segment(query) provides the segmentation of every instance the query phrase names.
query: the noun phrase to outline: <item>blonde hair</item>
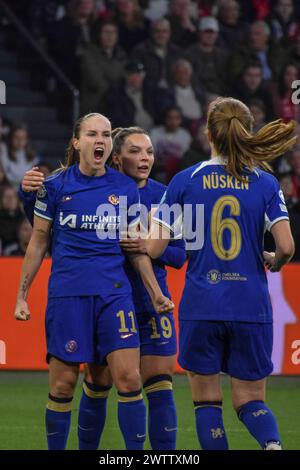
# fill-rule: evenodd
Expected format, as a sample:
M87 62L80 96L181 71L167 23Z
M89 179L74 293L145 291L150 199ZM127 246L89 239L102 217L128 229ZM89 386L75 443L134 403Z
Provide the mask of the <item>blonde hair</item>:
M293 136L297 124L294 120L284 124L281 119L269 123L253 134L252 132L254 119L249 109L245 104L238 100L230 97L220 97L209 104L207 126L212 142L218 154L227 159L226 170L233 176L240 179L242 173L247 167L251 172L257 167L267 171L272 171L269 163L276 158L292 148L296 144L297 136Z

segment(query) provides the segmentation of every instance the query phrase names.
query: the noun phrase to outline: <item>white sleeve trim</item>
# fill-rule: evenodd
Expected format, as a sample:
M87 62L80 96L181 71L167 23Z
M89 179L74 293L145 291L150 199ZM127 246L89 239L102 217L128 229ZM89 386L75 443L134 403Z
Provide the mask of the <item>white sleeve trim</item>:
M43 215L39 213L34 210L34 214L39 217L50 221L53 221L53 219L44 215Z
M272 221L271 222L268 218L267 230L270 231L271 231L271 228L278 222L282 220L288 220L289 222L289 217L287 216L282 216L277 218Z
M162 226L166 228L171 232L173 231L172 227L170 225L163 221L155 217L153 217L152 220L153 221Z

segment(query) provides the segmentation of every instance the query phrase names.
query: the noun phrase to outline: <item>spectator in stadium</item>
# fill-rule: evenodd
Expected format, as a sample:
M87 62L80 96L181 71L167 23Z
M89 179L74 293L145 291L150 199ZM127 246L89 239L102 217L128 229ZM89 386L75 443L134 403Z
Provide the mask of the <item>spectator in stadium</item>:
M66 15L67 8L69 1L67 0L30 0L28 7L28 26L32 34L42 47L43 46L48 47L48 38L54 34L56 23Z
M273 103L271 94L265 83L263 79L263 74L261 64L258 62L249 62L245 67L239 80L237 81L232 89L232 95L242 101L248 105L254 99L259 99L264 103L267 115L267 120L271 120L274 116Z
M253 126L253 132L256 132L263 127L266 123L266 108L263 101L259 99L251 99L248 103L248 105L254 119Z
M280 183L280 186L284 195L286 204L287 207L289 212L294 206L298 201L297 195L295 193L294 189L292 176L292 172L285 172L287 173L283 173L279 174L278 179Z
M280 42L284 46L289 46L294 40L297 35L300 31L298 22L295 16L294 4L293 0L275 0L272 5L273 9L272 13L267 21L270 26L272 36L274 40Z
M113 22L108 20L101 23L100 29L98 33L98 44L91 44L87 46L81 57L80 66L81 64L81 114L95 111L105 113L107 104L107 94L110 87L115 86L125 77L125 67L127 60L127 55L124 50L120 47L118 40L118 26Z
M286 53L283 48L272 40L270 28L264 21L256 21L250 25L248 37L245 43L240 44L230 58L228 66L230 83L231 83L232 87L244 69L246 64L252 61L259 61L262 68L263 79L266 81L274 80L278 79L279 74L282 68L285 58Z
M51 35L49 32L49 50L54 59L67 76L75 85L79 86L80 82L80 64L79 60L87 44L92 43L93 33L93 28L95 27L97 18L95 6L95 0L71 0L68 5L67 14L56 22Z
M290 47L288 51L287 58L287 62L290 63L294 63L300 70L300 33L298 33L294 41Z
M197 41L189 47L186 53L186 58L190 61L193 66L194 74L194 79L197 84L204 86L205 90L212 93L223 94L226 90L226 67L227 55L225 51L218 48L217 43L219 31L219 25L217 20L213 17L204 17L199 20L197 37Z
M277 116L287 122L291 120L295 120L300 123L300 112L298 104L293 103L292 96L294 90L292 87L293 82L300 79L300 70L297 65L291 63L287 63L283 68L280 75L278 82L275 83L272 88L273 106L276 112Z
M91 374L102 371L106 359L119 396L118 413L119 423L127 449L142 449L145 438L145 409L140 387L141 383L139 368L139 341L130 286L123 269L124 259L119 246L119 227L110 229L105 222L101 230L101 215L97 212L100 203L106 206L108 200L119 211L118 201L121 196L127 196L129 206L139 202L139 196L135 183L129 178L104 166L112 150L111 127L110 123L104 116L93 113L80 118L75 124L73 135L67 153L66 166L50 177L38 191L34 210L35 214L32 236L25 255L15 311L15 319L25 321L31 319L26 299L31 284L47 250L52 227L53 234L52 251L52 273L49 284L46 324L47 344L50 378L50 392L46 412L46 424L49 450L64 450L69 432L72 399L79 372L79 363L84 362L94 363L94 369L89 370ZM145 284L157 312L163 314L168 312L175 306L162 292L154 275L151 263L147 256L135 253L131 258ZM62 231L63 215L57 217L56 205L68 203L68 210L76 211L77 217L84 221L85 214L97 213L99 222L95 224L101 233L88 229L80 222L76 229L76 219ZM109 389L96 382L85 387L87 397L107 396ZM129 234L140 220L135 215L128 216ZM109 244L103 232L108 230L115 230L116 236L109 237ZM89 449L89 442L83 437L80 441L83 449ZM77 190L81 190L80 201L76 201ZM130 330L124 327L127 322L131 326ZM124 329L131 334L123 335ZM89 429L82 423L83 430ZM94 406L90 413L96 413Z
M143 9L144 9L144 13L145 17L149 19L151 22L164 18L168 11L168 5L169 1L167 0L141 0L140 3Z
M198 15L199 17L210 16L217 16L219 10L219 6L220 0L199 0L197 1L198 11Z
M1 246L3 251L9 244L17 242L17 231L20 221L24 216L21 210L16 190L14 187L8 184L6 184L1 187L0 200L0 248Z
M27 218L23 217L19 222L17 230L17 242L8 245L4 250L3 255L6 256L24 256L26 252L31 236L32 232L32 227L30 223Z
M151 129L150 134L151 140L155 150L156 158L153 170L156 179L164 183L168 183L173 176L179 171L184 153L189 149L192 139L191 134L181 126L182 122L182 117L180 108L176 106L173 106L165 110L163 125Z
M269 15L271 11L271 0L239 0L240 5L245 19L251 23L257 20L264 21Z
M156 96L146 87L145 80L145 71L144 66L141 62L133 60L128 62L126 66L126 75L125 79L119 86L111 88L108 97L108 109L107 113L111 121L115 127L127 127L133 124L148 129L152 128L154 121Z
M7 136L9 133L11 127L11 123L5 118L0 115L0 142L6 140Z
M219 12L218 16L219 24L219 36L218 43L221 47L226 49L230 51L234 49L244 38L247 33L248 27L246 23L242 22L240 18L241 14L240 10L240 6L237 0L221 0L219 7Z
M288 160L288 162L290 166L292 174L292 178L294 190L294 194L300 199L300 150L299 146L296 146L290 154Z
M177 46L184 49L189 46L195 41L196 33L197 28L196 27L197 15L196 18L193 14L193 5L191 0L170 0L169 5L169 13L166 18L169 20L171 27L172 35L171 33L172 40Z
M205 100L205 95L204 88L198 85L193 76L193 68L190 62L184 59L178 59L173 65L173 82L169 88L165 90L162 89L158 91L157 97L157 106L161 114L164 114L165 110L171 106L175 106L179 107L183 118L182 125L188 129L193 134L195 133L200 123L203 113L202 107Z
M293 262L299 262L300 260L300 199L299 197L297 201L290 210L289 213L292 234L295 242L295 251L294 256L292 259Z
M210 155L210 147L209 142L207 136L207 127L206 123L202 123L199 127L195 136L191 144L189 149L185 152L181 161L181 171L196 164L202 161L208 160Z
M0 163L6 176L6 177L11 184L17 185L21 182L23 174L30 168L38 163L39 158L31 148L27 128L23 125L16 125L11 128L7 138L7 144L3 142L0 145Z
M0 192L2 188L5 185L9 184L9 183L7 179L6 175L1 164L1 161L0 164Z
M137 46L132 53L132 59L139 61L144 64L146 75L146 81L151 86L157 86L163 88L167 88L171 82L172 76L172 67L175 61L183 56L183 51L171 42L171 33L170 24L167 19L160 19L155 21L151 25L151 35L147 41Z
M266 378L274 369L271 358L273 340L272 311L264 263L271 272L278 272L294 255L294 246L287 211L278 181L268 171L268 163L294 146L297 138L293 136L296 123L271 122L256 134L252 134L253 117L246 105L235 99L222 97L211 103L208 114L208 136L211 146L211 160L178 173L169 185L162 203L169 205L179 204L183 210L185 204L192 205L192 219L183 225L180 212L170 221L169 214L159 209L152 219L151 237L147 242L147 251L154 260L163 252L169 240L187 232L189 225L197 234L197 226L203 228L204 239L186 245L189 255L185 287L180 305L179 318L180 322L179 363L188 373L196 415L196 426L199 442L204 450L228 450L228 444L222 417L222 392L220 382L220 371L228 373L231 378L232 401L238 417L264 450L280 450L282 446L276 420L270 408L265 404ZM262 242L266 221L275 241L276 253L263 252ZM205 208L205 217L197 218L196 213L200 202Z
M129 55L134 47L148 39L150 26L150 21L144 17L143 11L139 4L138 0L116 0L112 17L118 26L119 32L119 40L120 44Z

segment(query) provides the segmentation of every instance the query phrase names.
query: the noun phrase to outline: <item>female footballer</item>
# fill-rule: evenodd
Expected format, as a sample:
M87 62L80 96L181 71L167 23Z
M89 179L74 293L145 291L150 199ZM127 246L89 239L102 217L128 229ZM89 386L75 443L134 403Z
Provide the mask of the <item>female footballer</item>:
M271 272L279 271L293 256L294 248L285 201L276 178L270 174L268 162L292 148L297 139L292 136L295 127L294 121L286 124L279 120L268 124L256 133L252 133L253 118L247 106L235 99L221 97L212 102L209 108L207 127L211 150L211 159L177 174L168 187L163 202L153 218L151 239L147 240L147 250L151 257L156 259L162 253L179 226L190 239L186 249L190 252L185 286L180 305L179 363L188 373L195 409L197 434L202 448L210 450L227 449L228 443L222 419L222 393L220 385L220 371L227 373L231 376L232 401L238 417L264 450L281 450L281 440L274 415L265 402L266 378L272 371L272 310L264 267L264 262ZM263 252L263 237L265 229L270 230L275 240L276 253ZM162 212L163 205L168 208L176 203L181 207L180 215L169 218L166 211ZM203 235L196 244L189 236L191 225L197 234Z
M35 205L33 233L24 258L14 317L18 320L29 320L30 313L26 300L30 286L41 264L47 250L52 230L52 269L49 281L46 320L47 356L49 363L49 396L46 412L46 426L49 449L65 449L69 430L72 398L78 377L80 363L107 363L114 383L118 391L118 415L120 427L127 449L142 449L145 438L145 408L141 392L139 340L130 284L124 270L124 258L119 243L119 230L134 231L139 221L139 195L135 183L125 175L105 166L112 149L111 125L108 119L98 114L89 114L78 120L75 124L66 166L46 180L38 192ZM157 311L163 313L169 311L173 304L161 293L147 255L133 254L133 263L138 268ZM128 207L135 208L130 216L119 207L126 195Z

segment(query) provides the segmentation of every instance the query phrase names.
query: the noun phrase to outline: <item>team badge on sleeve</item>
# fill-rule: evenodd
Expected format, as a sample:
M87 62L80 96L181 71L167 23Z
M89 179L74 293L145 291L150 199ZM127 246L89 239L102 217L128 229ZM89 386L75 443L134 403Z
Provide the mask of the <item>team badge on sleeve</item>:
M110 195L108 198L108 200L111 204L116 205L120 204L119 203L119 197L115 195Z
M47 190L45 186L43 184L39 189L37 193L37 197L41 199L45 197L47 193Z
M286 204L283 192L281 189L279 192L279 196L283 203Z

